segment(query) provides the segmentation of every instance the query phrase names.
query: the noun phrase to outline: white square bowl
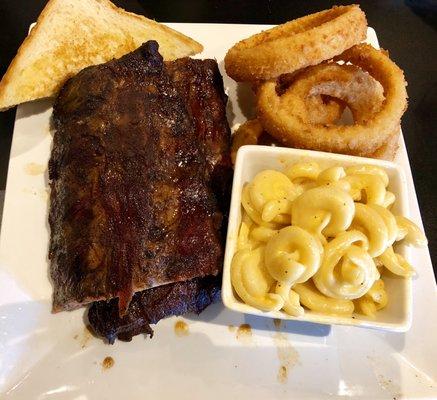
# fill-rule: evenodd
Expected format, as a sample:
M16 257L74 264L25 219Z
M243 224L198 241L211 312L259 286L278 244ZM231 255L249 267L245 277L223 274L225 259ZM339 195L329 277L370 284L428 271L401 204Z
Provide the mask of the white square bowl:
M345 155L306 150L265 146L243 146L238 152L236 159L224 262L222 290L222 300L226 307L238 312L273 318L311 322L330 325L337 324L373 328L396 332L405 332L410 328L412 316L412 280L399 277L389 273L383 275L389 301L387 307L379 311L374 319L355 313L352 317L331 316L307 310L302 317L293 317L282 311L264 312L246 304L240 300L232 287L230 269L233 256L235 252L238 233L241 220L241 193L244 184L252 180L256 174L266 169L272 169L282 171L287 164L292 163L314 161L323 167L339 166L370 165L382 167L388 174L390 181L388 189L395 194L396 200L393 206L394 212L408 217L408 202L406 178L402 169L399 165L386 161ZM408 260L409 256L407 247L400 242L395 249Z

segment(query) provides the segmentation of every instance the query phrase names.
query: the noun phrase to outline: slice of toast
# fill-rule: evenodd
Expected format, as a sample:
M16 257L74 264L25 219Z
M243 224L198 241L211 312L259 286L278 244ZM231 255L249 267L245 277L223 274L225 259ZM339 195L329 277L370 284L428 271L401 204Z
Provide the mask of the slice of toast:
M0 83L0 111L23 102L56 95L62 84L69 78L87 66L102 63L132 51L148 40L153 39L159 43L159 51L166 61L198 53L203 50L202 45L187 36L154 21L118 8L108 0L50 0L40 15L35 26L19 48L18 52Z

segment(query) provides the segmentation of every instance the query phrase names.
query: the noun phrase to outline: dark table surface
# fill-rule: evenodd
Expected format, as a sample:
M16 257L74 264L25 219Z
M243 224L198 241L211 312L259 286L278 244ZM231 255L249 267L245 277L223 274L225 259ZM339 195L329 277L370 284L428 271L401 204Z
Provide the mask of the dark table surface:
M437 203L437 134L436 130L437 104L437 60L436 53L437 45L436 0L392 1L359 1L362 9L366 12L369 24L376 30L381 46L390 50L390 55L404 70L408 81L409 107L402 121L402 126L410 160L418 198L433 261L436 267L437 253L437 217L435 210ZM201 0L170 1L122 0L113 0L116 4L126 9L160 21L177 22L189 22L275 24L328 8L335 4L347 4L351 2L336 1L246 0L237 1ZM30 23L34 22L45 4L47 0L0 0L0 75L5 72L17 49L27 33ZM15 109L0 114L0 191L5 189L9 153L15 115Z

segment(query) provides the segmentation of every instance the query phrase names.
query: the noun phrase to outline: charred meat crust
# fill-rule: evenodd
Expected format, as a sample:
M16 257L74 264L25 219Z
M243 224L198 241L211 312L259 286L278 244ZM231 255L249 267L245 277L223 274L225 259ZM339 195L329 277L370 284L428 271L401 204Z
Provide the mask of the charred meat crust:
M84 69L64 85L55 103L53 117L56 132L49 167L51 190L49 220L51 235L49 254L51 276L54 288L53 311L72 310L94 301L107 300L118 297L119 315L126 315L133 293L154 287L220 273L222 264L224 215L227 211L231 176L229 157L230 132L226 119L226 100L221 76L215 61L182 59L167 63L163 62L156 42L149 41L135 51L117 60Z
M124 341L131 341L133 336L144 333L153 337L153 331L149 324L155 324L161 319L173 315L181 315L190 312L200 313L210 304L218 300L220 296L220 287L221 279L219 275L215 277L196 278L189 281L173 283L136 293L131 300L128 311L125 316L120 317L118 311L118 299L113 299L108 302L103 301L92 303L88 313L88 318L92 328L97 335L106 338L111 345L117 338Z

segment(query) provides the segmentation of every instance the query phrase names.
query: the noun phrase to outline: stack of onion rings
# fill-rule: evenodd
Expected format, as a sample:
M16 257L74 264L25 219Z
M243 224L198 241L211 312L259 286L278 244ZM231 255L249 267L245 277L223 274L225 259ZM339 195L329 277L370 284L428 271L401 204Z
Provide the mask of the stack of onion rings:
M226 72L236 80L251 81L257 100L257 119L242 125L234 137L233 156L241 145L259 143L260 136L266 132L282 144L287 146L355 155L374 158L393 159L397 151L399 140L400 120L407 106L406 84L402 70L390 59L385 51L376 49L369 45L358 43L364 38L367 26L365 16L357 5L334 8L289 22L241 41L230 49L225 59ZM353 124L339 126L338 121L346 106L353 117Z

